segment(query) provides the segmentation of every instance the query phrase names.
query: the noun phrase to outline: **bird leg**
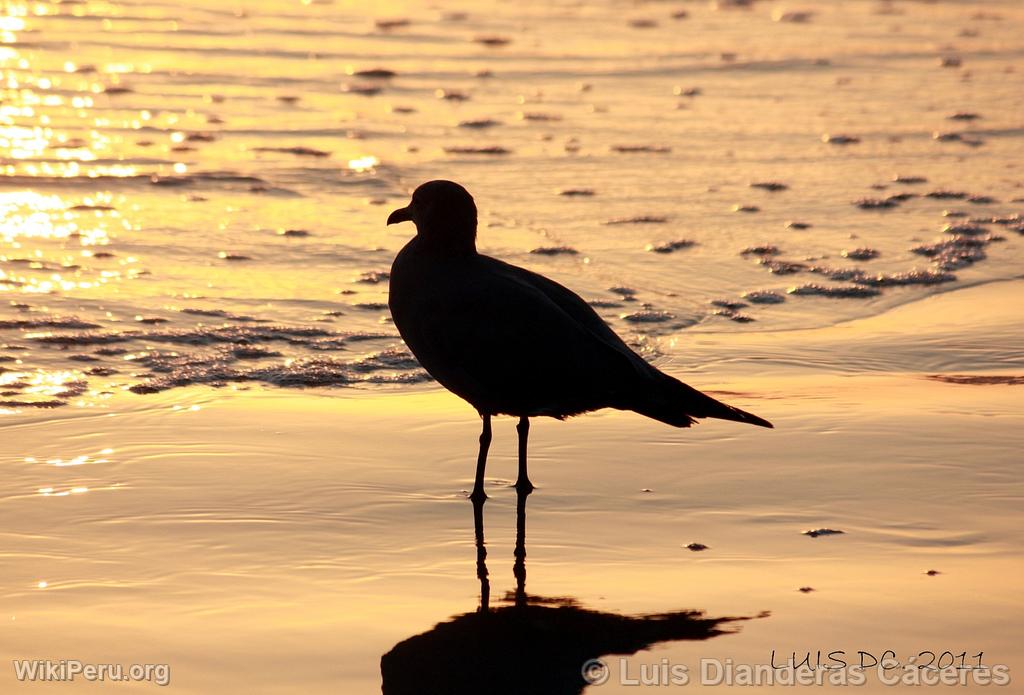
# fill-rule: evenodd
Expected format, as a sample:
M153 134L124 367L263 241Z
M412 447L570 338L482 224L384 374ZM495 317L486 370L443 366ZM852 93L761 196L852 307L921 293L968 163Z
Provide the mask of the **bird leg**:
M482 414L483 426L479 440L480 444L474 487L470 497L473 502L482 504L487 498L484 488L484 477L487 455L491 439L491 423L489 414Z
M528 602L525 585L526 581L526 544L525 540L526 530L526 502L531 490L517 489L517 512L516 541L514 553L515 560L513 570L516 581L516 588L514 598L515 606L525 606Z
M475 541L477 556L477 574L480 584L480 603L479 612L484 613L489 612L489 604L490 586L486 561L487 552L485 545L483 523L483 504L485 499L473 499L474 517Z
M518 492L527 495L535 489L528 477L527 468L527 445L529 429L529 421L528 417L522 416L516 428L519 436L518 463L518 477L515 486Z

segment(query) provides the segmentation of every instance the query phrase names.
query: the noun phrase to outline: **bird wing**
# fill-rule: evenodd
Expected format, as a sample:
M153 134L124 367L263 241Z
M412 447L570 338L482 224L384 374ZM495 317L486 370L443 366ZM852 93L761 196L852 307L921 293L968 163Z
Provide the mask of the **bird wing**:
M546 298L564 312L579 328L588 332L606 348L615 351L628 360L639 374L649 375L652 367L626 344L608 325L587 302L570 289L540 274L488 257L484 257L495 273L505 276L512 282L526 285L543 293Z
M563 286L534 273L481 255L471 266L445 281L445 289L436 286L438 303L408 342L426 369L445 386L466 399L483 412L566 416L602 407L623 407L651 368L622 342L584 300Z

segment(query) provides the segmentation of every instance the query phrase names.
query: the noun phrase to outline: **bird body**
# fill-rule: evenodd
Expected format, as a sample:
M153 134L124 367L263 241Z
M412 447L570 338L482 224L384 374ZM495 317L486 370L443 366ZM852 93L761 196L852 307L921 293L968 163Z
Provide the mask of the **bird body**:
M482 414L563 418L607 407L635 411L674 426L687 427L698 417L720 417L751 422L753 417L708 397L656 369L629 348L584 300L567 288L543 276L481 254L438 255L415 236L397 256L392 267L389 303L395 323L407 345L424 367L439 383L474 406Z
M630 349L585 301L569 289L541 275L476 252L476 209L472 197L457 183L434 180L418 187L409 206L393 212L387 222L415 221L418 234L398 253L391 270L389 304L396 327L419 362L438 382L476 408L485 420L477 485L482 496L482 470L490 437L489 416L503 414L520 417L521 475L525 477L525 434L530 416L551 416L559 419L607 407L633 411L677 427L688 427L699 418L712 417L771 427L766 420L716 400L659 371Z

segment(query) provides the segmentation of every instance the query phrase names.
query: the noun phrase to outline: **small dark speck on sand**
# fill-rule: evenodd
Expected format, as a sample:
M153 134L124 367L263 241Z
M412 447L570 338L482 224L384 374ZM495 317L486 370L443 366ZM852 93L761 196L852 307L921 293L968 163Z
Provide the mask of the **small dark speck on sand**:
M449 154L476 155L506 155L512 153L509 149L500 146L472 147L451 146L444 148L444 151Z
M838 134L834 135L830 134L825 134L821 136L822 142L835 145L842 145L855 144L861 142L859 137Z
M688 544L684 547L693 552L698 552L706 550L709 548L707 545L697 542L693 542Z
M964 192L947 190L945 189L938 189L925 194L925 197L936 199L963 199L969 195Z
M762 189L771 192L776 192L786 190L788 189L788 185L777 181L767 181L765 182L754 182L749 184L750 187Z
M894 183L907 184L907 185L914 184L922 184L927 182L927 178L920 176L896 175L893 179Z
M742 250L739 254L744 256L749 255L754 255L765 256L776 255L780 253L780 249L775 245L761 245L748 247Z
M827 286L814 283L810 283L800 286L792 287L787 290L789 294L801 296L820 296L832 298L869 298L881 294L879 289L869 286Z
M785 297L780 293L768 290L760 290L743 293L742 297L754 304L779 304L785 302Z
M572 189L564 189L558 192L560 196L571 197L591 197L595 195L595 191L592 189L574 188Z
M1011 386L1024 385L1024 376L1018 375L966 375L944 374L935 374L933 375L927 375L927 378L934 380L952 384L973 385L1007 385Z
M762 256L757 263L766 267L772 274L783 275L794 274L806 269L806 265L802 263L780 260L776 260L766 256Z
M983 140L973 137L966 137L963 133L953 132L934 132L933 139L938 142L959 142L969 146L977 147L985 143Z
M950 120L967 121L972 121L981 118L979 114L971 112L958 112L946 117Z
M644 249L655 253L666 254L671 253L677 250L685 249L694 246L696 242L686 239L680 239L678 240L664 242L657 244L648 244Z
M803 586L798 589L799 592L804 593L810 593L815 591L816 590L812 587L808 586Z
M677 96L694 97L698 96L702 94L702 89L697 87L687 87L675 86L672 93Z
M644 216L640 216L625 218L618 218L606 221L605 225L641 224L662 224L667 222L667 217L646 215Z
M86 374L94 376L102 376L104 377L113 375L118 373L118 370L112 368L99 366L86 370Z
M743 205L737 204L732 207L732 210L736 212L751 213L755 213L760 211L760 207L753 205Z
M38 401L4 400L0 400L0 407L20 408L24 407L43 408L54 408L63 406L68 404L63 400L50 399L52 400Z
M530 251L531 254L548 256L565 255L577 255L578 251L573 248L565 246L554 246L552 247L541 247L535 248Z
M819 528L817 529L806 530L801 533L813 538L820 536L843 534L846 532L845 531L828 528Z
M714 312L714 315L725 317L737 323L750 323L756 321L753 317L725 309Z
M861 209L887 209L895 207L898 205L898 200L891 198L886 198L882 199L876 198L863 198L852 202L855 206Z
M977 204L992 204L998 202L994 197L986 195L971 195L966 199L968 203Z
M808 223L801 222L795 221L788 221L785 226L790 229L803 230L809 229L812 225Z
M346 84L341 87L342 91L346 93L355 94L362 96L375 96L383 91L381 86L379 84L369 83L354 83L350 84Z
M633 313L621 315L620 318L631 323L661 323L673 319L674 315L668 312L655 310L642 310Z
M810 22L814 15L813 11L791 11L775 10L772 14L772 19L777 22L788 23L796 23L801 24Z
M497 126L501 124L500 121L492 119L477 119L473 120L465 120L458 123L458 127L469 129L484 129Z
M727 300L711 300L710 303L714 306L722 308L734 312L749 305L747 303Z
M643 145L614 145L610 147L613 152L626 154L635 153L658 153L662 154L671 152L672 148L665 146Z
M956 67L961 67L962 63L961 57L953 56L944 56L939 59L939 63L940 67L947 67L951 68Z
M398 74L393 70L381 68L374 68L370 69L358 70L351 74L357 77L372 79L389 79L394 77Z
M935 576L940 574L940 571L932 569L929 570L924 573L928 576Z
M306 237L310 234L307 230L297 229L283 229L278 231L278 235L288 237Z
M521 112L517 115L520 120L532 122L553 122L562 120L562 116L558 114L537 112Z
M655 20L643 18L631 20L629 23L630 28L643 29L655 28L659 25Z
M112 211L116 209L112 206L104 205L77 204L67 209L74 211Z
M1022 224L1024 224L1024 216L1018 214L1010 216L997 216L981 219L971 219L972 222L988 224L996 224L1013 227L1018 227Z
M987 229L981 225L969 223L959 223L955 224L947 224L942 228L943 233L970 236L978 236L987 233Z
M855 249L842 251L842 257L858 260L871 260L876 258L880 255L879 251L871 248L859 248Z
M511 39L506 37L489 35L487 36L480 36L474 37L473 41L480 44L490 47L499 47L507 45L511 43Z
M384 18L375 20L375 25L377 29L385 31L408 26L411 22L407 19L403 18Z
M244 261L251 260L251 258L247 256L238 254L234 254L222 251L218 253L218 257L223 260L232 261Z
M176 187L188 185L194 182L194 178L187 176L162 176L154 174L150 178L150 184L154 186L169 187Z
M437 89L435 92L435 96L440 99L451 101L465 101L469 99L469 95L463 92L445 89Z
M303 146L296 146L292 147L255 147L252 151L263 152L270 152L290 154L301 156L305 156L321 158L330 156L330 152Z
M168 322L168 319L160 317L151 317L135 316L135 322L151 325L159 324Z

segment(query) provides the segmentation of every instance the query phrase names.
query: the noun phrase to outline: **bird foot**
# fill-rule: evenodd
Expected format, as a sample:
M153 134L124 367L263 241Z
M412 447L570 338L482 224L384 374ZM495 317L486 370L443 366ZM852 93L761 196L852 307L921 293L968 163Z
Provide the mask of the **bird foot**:
M535 490L535 487L529 479L521 479L516 482L514 486L518 493L527 495L531 493Z

